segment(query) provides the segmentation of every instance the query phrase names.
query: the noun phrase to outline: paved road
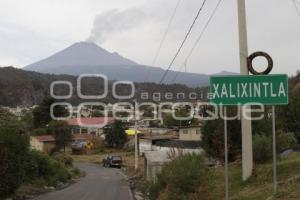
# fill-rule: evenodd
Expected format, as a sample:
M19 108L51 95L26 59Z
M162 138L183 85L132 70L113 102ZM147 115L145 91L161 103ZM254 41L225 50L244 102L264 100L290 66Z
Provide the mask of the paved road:
M79 169L86 172L86 176L76 183L62 190L56 191L39 196L34 200L133 200L131 194L130 190L128 185L124 179L125 178L122 174L118 169L104 168L98 165L80 163L76 165Z

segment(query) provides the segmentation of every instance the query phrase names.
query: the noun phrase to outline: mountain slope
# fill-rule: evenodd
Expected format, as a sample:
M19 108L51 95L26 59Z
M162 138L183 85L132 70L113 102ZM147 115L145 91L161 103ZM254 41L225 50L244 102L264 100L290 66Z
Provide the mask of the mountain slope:
M50 86L53 81L61 80L71 82L74 87L73 90L73 96L69 99L67 101L75 105L86 100L80 99L77 94L76 88L77 82L77 77L69 75L62 75L44 74L36 72L28 71L11 67L0 67L0 106L8 106L12 107L19 106L30 106L38 104L47 96L49 96ZM201 93L199 88L195 89L182 85L177 84L171 85L159 85L152 83L135 83L135 97L131 99L136 99L140 101L148 101L147 99L141 99L141 94L145 92L149 92L149 101L153 101L150 95L154 92L160 92L163 100L164 98L164 93L171 92L174 94L181 93L186 93L185 97L188 98L188 94L191 92ZM92 79L82 84L82 92L85 94L96 95L103 88L103 84L101 81ZM118 99L113 98L112 93L112 81L109 81L108 86L109 89L107 97L101 100L105 103L111 103L118 102ZM68 88L62 87L55 87L55 94L60 94L64 95L68 93ZM127 95L129 94L125 91L129 89L120 88L116 90L118 95ZM154 87L156 90L152 91ZM187 101L189 99L183 99Z
M80 42L74 44L59 52L47 58L32 64L25 67L25 69L32 70L38 70L43 67L43 70L50 69L54 67L80 66L81 65L87 66L106 65L137 65L136 63L128 59L122 57L116 53L111 53L93 43L84 42Z
M49 57L37 62L24 67L25 70L35 71L45 73L60 74L79 75L85 73L99 73L104 74L111 80L126 80L136 82L151 82L158 83L164 72L162 68L140 65L135 62L125 58L116 53L111 53L93 43L81 42L80 43L76 43L65 49ZM204 74L188 73L180 72L175 82L178 83L194 87L201 86L207 86L209 81L209 76ZM176 71L170 71L164 82L168 84L174 83L173 80L177 73Z

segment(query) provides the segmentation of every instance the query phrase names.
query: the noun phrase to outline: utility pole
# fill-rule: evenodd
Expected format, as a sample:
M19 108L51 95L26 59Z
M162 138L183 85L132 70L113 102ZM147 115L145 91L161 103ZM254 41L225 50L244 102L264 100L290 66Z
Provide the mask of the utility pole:
M135 170L139 169L138 168L138 138L137 133L138 135L137 130L137 121L135 118Z
M247 109L247 110L251 109L251 106L241 106L241 113L242 111L241 119L242 141L242 177L244 181L248 179L252 174L253 166L253 161L252 140L252 127L251 120L249 120L250 116L249 115L247 120L243 114L243 110ZM245 0L237 0L238 10L239 37L240 57L240 74L243 75L249 75L249 71L247 65L248 52L247 37L246 13L246 9ZM251 115L251 112L246 114Z
M138 133L137 128L138 124L137 119L137 115L135 111L135 118L134 116L135 124L134 128L135 132L135 136L134 134L135 140L135 170L139 169L138 168ZM137 104L135 99L135 107L136 109L136 104Z

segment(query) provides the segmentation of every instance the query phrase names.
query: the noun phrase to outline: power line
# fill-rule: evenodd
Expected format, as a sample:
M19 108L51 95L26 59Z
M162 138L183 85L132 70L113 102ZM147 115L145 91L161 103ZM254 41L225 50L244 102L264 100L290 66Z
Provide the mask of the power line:
M180 3L181 1L182 0L178 0L175 7L170 19L167 27L163 35L162 40L161 40L157 50L155 54L154 58L152 62L152 66L154 66L160 53L162 47L170 28L177 11ZM151 73L151 68L149 68L148 72L146 76L147 76L145 80L148 81L148 79Z
M171 17L168 24L167 29L166 29L161 41L158 48L152 63L152 66L156 63L158 56L161 50L163 44L169 31L170 27L175 16L178 8L181 1L182 0L178 0L176 4L175 8Z
M211 21L215 15L217 10L219 7L222 1L223 0L219 0L217 4L209 18L207 22L203 28L201 32L193 46L186 58L183 64L179 70L176 74L172 81L172 82L176 81L177 78L183 66L185 66L186 69L187 63L189 59L193 53L198 44L203 36Z
M171 61L167 69L164 73L160 81L159 82L160 85L164 80L169 71L173 64L180 52L185 43L189 36L199 16L206 2L206 0L204 0L202 3L202 4L197 13L197 14L194 19L187 33L184 38L175 55Z

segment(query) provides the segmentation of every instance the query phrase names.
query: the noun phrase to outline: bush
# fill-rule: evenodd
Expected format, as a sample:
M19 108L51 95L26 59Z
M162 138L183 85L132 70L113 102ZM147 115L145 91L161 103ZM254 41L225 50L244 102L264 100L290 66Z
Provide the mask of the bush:
M202 145L206 153L212 157L224 162L224 122L220 117L219 119L206 121L204 125L202 130L203 134L202 141ZM228 120L228 150L229 161L234 161L240 157L241 153L241 124L239 120ZM234 107L229 107L227 111L228 116L231 117L238 114L238 110Z
M267 136L263 134L262 135L258 134L255 134L253 138L253 158L256 163L263 163L267 161L272 158L272 138Z
M57 161L60 163L64 164L65 167L73 167L73 158L70 156L66 154L60 153L55 153L52 157Z
M277 144L277 149L280 153L281 152L287 149L291 148L297 144L297 138L296 138L294 133L285 133L282 131L278 131L277 136L276 134Z
M163 199L178 200L187 199L197 191L199 191L199 187L201 191L208 191L203 188L208 188L209 177L208 168L206 164L203 156L194 154L188 154L176 158L175 160L164 166L160 174L158 175L156 183L152 184L150 188L150 199ZM203 193L200 195L208 198L209 194L208 193Z
M120 121L116 121L112 126L105 129L104 130L105 137L105 141L108 147L110 147L123 148L124 144L127 142L128 137L126 133L125 134L124 124Z
M23 181L25 172L23 168L23 165L25 162L26 155L28 151L28 147L29 145L27 136L16 134L12 129L1 129L0 132L0 190L0 196L4 196L9 194L15 191L20 185Z
M35 151L31 151L29 154L26 164L24 166L26 173L26 181L30 183L34 183L37 180L46 180L44 181L49 185L54 186L59 182L67 182L71 177L70 173L69 172L65 166L65 163L62 163L50 157L46 154L41 152Z

